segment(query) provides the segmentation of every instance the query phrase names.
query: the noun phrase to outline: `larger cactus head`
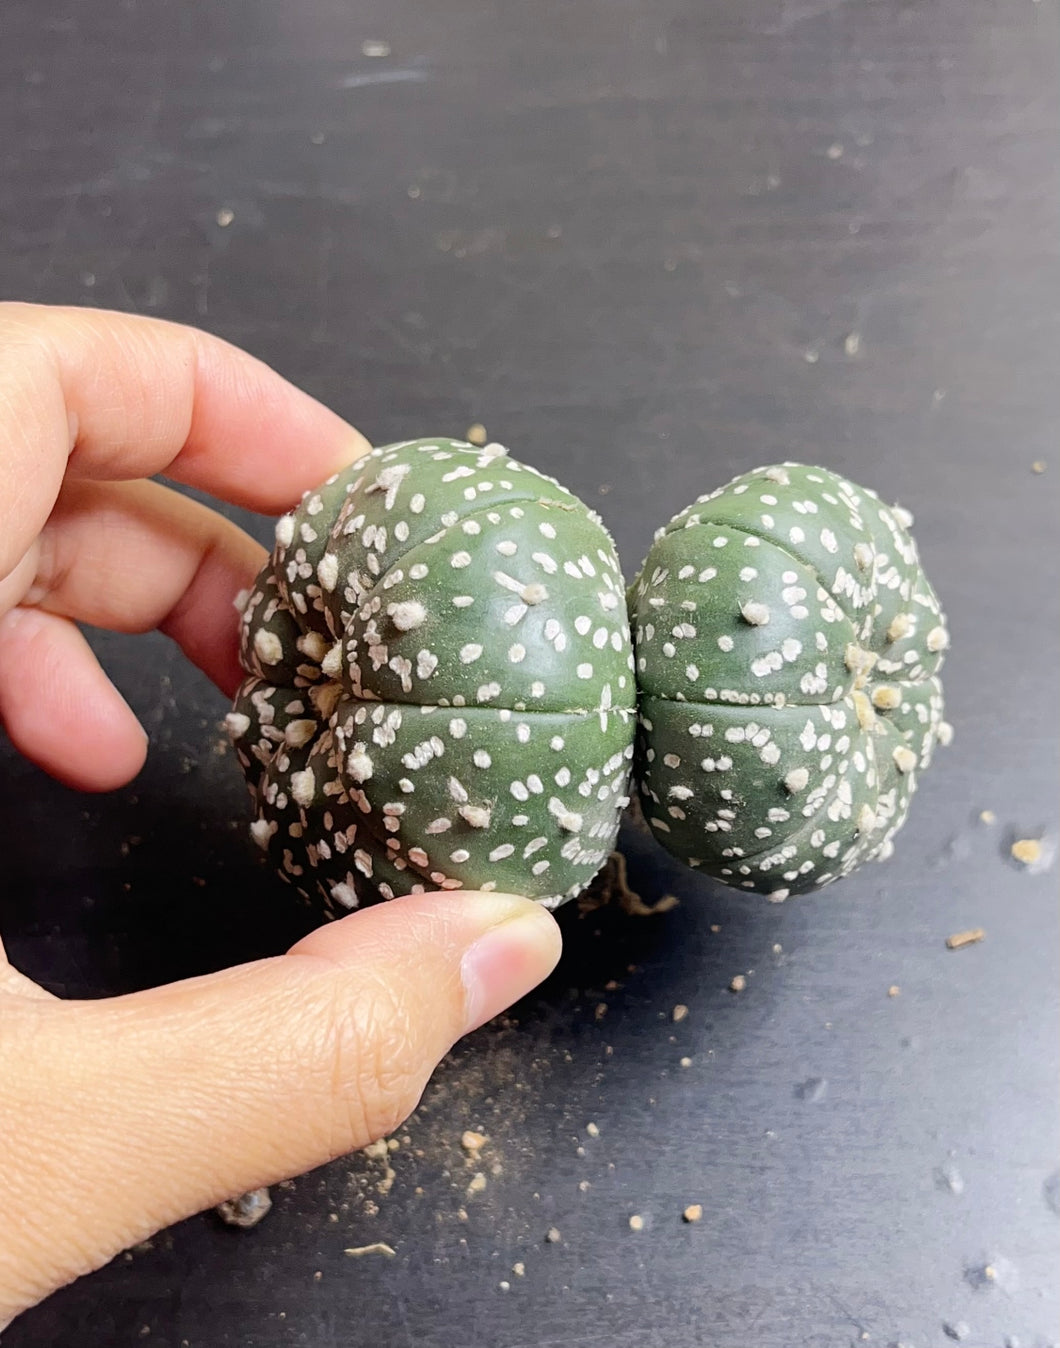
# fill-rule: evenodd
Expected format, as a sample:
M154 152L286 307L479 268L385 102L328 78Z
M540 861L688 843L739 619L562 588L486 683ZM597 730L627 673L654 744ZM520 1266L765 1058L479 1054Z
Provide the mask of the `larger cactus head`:
M240 645L248 674L228 723L258 811L251 831L289 882L333 915L369 898L440 888L494 888L528 894L553 907L583 889L608 857L627 798L636 692L622 579L612 541L597 516L566 490L494 445L483 449L448 440L421 440L381 448L304 498L298 510L278 521L274 550L243 609Z
M886 856L937 741L946 734L939 670L949 639L938 601L921 568L905 510L884 506L874 494L825 469L786 464L755 470L694 503L659 532L630 594L640 698L637 769L644 812L658 839L675 855L729 884L766 892L776 899L831 882L870 858Z

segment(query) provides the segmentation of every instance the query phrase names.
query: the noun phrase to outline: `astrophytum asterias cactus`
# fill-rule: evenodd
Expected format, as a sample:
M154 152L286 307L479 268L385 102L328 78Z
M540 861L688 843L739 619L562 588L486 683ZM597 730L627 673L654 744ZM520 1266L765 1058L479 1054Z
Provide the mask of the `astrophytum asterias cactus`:
M258 811L251 832L287 880L333 915L368 899L439 888L481 888L523 893L553 907L586 887L610 853L628 797L636 693L623 582L613 543L598 517L569 492L493 444L483 449L447 440L420 440L381 448L304 498L298 510L277 522L275 550L242 608L241 656L248 674L227 722Z
M671 853L730 885L765 892L776 900L832 882L866 860L890 855L892 836L903 822L920 772L929 765L936 742L948 736L938 671L949 639L938 601L921 568L905 509L884 506L874 494L825 469L786 464L752 471L691 505L659 532L630 594L640 705L636 770L644 813L655 835Z

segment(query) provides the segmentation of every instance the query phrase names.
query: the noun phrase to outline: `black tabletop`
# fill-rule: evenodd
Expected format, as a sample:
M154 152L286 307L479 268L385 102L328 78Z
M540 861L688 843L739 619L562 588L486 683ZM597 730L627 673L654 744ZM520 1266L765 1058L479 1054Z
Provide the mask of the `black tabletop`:
M1011 841L1057 827L1058 512L1057 15L1051 0L540 0L524 5L487 0L213 0L6 0L0 12L0 289L6 297L118 307L196 323L246 346L356 422L374 440L463 433L473 421L602 510L631 575L656 528L696 495L759 463L788 458L823 462L907 505L954 634L945 680L956 740L925 779L893 860L812 897L771 905L687 874L634 828L623 835L632 883L648 905L671 893L681 904L661 914L565 910L566 957L547 986L452 1054L388 1154L358 1155L276 1189L272 1215L248 1234L201 1215L159 1236L15 1322L3 1346L137 1344L680 1348L944 1344L967 1328L970 1345L1041 1347L1058 1340L1057 874L1012 865ZM160 637L93 640L152 736L150 763L132 787L104 798L79 798L1 748L2 926L15 965L65 995L105 995L284 949L310 921L252 854L243 785L219 729L224 702ZM975 926L986 939L952 952L945 937ZM466 1128L489 1136L477 1156L460 1145ZM378 1242L395 1255L343 1253ZM269 522L238 516L263 540Z

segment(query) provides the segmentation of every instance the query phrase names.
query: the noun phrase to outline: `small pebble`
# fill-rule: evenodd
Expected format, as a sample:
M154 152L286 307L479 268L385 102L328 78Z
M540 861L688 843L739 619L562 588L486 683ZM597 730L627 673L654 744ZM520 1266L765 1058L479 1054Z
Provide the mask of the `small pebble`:
M1022 865L1030 867L1041 862L1043 850L1041 840L1028 838L1016 840L1010 848L1012 858Z
M1047 468L1046 461L1038 460L1033 462L1031 466L1032 472L1039 475L1044 473Z
M515 1277L524 1277L526 1272L524 1263L520 1261L515 1263L512 1267L512 1272Z
M678 1004L674 1006L672 1013L672 1019L674 1023L679 1023L687 1017L689 1012L687 1005L682 1004Z
M856 332L852 332L845 337L844 342L844 352L849 357L857 356L860 352L861 348L861 336Z
M501 1280L499 1283L499 1289L505 1292L509 1291L511 1286L510 1282L506 1280Z
M888 989L888 996L891 998L895 998L899 996L901 992L901 989L899 985L891 985Z
M703 1212L702 1205L698 1204L690 1204L684 1209L682 1215L684 1221L691 1224L701 1221Z
M467 1189L468 1195L476 1194L484 1191L487 1186L487 1180L486 1175L482 1172L476 1172L469 1183Z
M594 1122L589 1122L586 1126L586 1133L591 1137L595 1138L599 1137L599 1130L598 1125Z
M226 228L232 224L235 218L235 212L229 208L221 208L216 215L216 223L221 228Z
M560 1242L562 1238L559 1230L555 1226L548 1229L546 1236L546 1242L550 1244L556 1244Z
M644 1228L645 1222L643 1217L639 1214L634 1214L629 1217L628 1222L629 1228L635 1232L641 1232Z
M679 1062L679 1066L684 1069L690 1068L692 1064L692 1059L689 1057L682 1057Z
M732 978L728 986L730 991L734 993L739 993L746 989L747 983L746 976L739 974Z
M488 1137L483 1133L472 1130L467 1130L462 1134L461 1141L461 1145L464 1150L472 1154L477 1154L488 1141Z
M473 423L467 429L465 438L470 444L478 446L485 446L488 440L486 427L481 423Z
M989 809L985 809L980 812L979 817L980 822L985 825L991 825L995 823L997 817L994 811Z
M950 1338L957 1341L962 1341L966 1339L970 1336L971 1332L970 1326L964 1321L951 1322L945 1321L942 1326L943 1332Z
M260 1188L221 1203L216 1209L217 1214L225 1224L242 1229L251 1229L262 1221L271 1209L272 1201L268 1188Z
M985 930L981 928L975 928L956 933L946 938L946 947L951 950L957 950L983 941L985 937Z

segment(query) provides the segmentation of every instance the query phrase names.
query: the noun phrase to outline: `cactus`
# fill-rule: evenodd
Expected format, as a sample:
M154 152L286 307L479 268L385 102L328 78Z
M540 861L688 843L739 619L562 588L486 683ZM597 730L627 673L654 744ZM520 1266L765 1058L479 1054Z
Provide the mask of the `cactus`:
M562 487L493 445L482 448L448 440L420 440L381 448L304 497L298 510L278 520L274 551L241 609L241 658L247 673L227 725L258 811L250 830L286 880L333 917L369 899L439 888L500 888L555 906L583 890L608 856L628 797L636 694L623 582L613 543L598 517Z
M906 510L884 506L874 494L825 469L786 464L750 471L686 509L660 530L630 594L639 697L636 773L645 816L658 839L676 856L733 886L764 892L776 900L832 882L868 859L886 857L936 743L948 737L938 673L949 638L938 601L920 566Z

